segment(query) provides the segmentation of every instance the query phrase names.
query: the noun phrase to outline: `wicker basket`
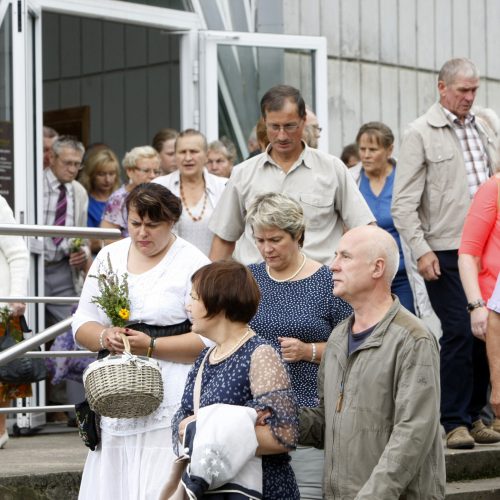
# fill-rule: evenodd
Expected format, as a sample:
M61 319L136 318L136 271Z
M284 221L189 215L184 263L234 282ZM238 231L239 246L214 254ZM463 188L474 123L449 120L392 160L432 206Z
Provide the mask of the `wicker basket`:
M147 416L157 409L163 399L163 385L160 367L157 361L147 357L131 355L128 338L122 334L123 341L125 346L125 352L121 355L111 355L90 364L83 374L83 380L88 401L91 408L99 415L116 418L130 418Z

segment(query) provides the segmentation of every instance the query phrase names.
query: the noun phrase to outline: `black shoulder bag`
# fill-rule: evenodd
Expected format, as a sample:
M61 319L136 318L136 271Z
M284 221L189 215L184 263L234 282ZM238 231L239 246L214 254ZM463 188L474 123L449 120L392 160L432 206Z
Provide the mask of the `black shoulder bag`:
M20 357L0 367L0 382L14 384L23 384L37 382L46 378L46 372L45 361L41 358L34 358ZM0 338L0 351L3 351L17 344L11 333L12 321L8 321L5 330L4 336ZM19 322L22 333L31 333L32 330L28 327L25 316L19 316Z

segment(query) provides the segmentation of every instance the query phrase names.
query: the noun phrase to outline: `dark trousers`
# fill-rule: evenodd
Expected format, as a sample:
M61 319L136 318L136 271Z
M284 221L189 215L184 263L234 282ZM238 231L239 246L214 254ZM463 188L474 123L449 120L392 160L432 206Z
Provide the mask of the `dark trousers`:
M487 390L489 382L489 371L485 347L485 343L474 337L471 331L470 317L466 309L467 301L459 276L458 265L458 252L455 250L435 252L439 260L441 276L437 281L425 281L431 303L442 324L443 335L440 340L441 348L440 354L441 364L441 423L447 433L459 426L466 425L469 429L472 423L479 418L480 412L487 402Z

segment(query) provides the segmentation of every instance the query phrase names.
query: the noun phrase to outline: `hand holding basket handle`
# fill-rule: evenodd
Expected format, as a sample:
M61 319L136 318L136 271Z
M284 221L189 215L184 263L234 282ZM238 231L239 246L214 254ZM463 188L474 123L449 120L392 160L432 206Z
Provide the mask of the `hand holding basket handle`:
M158 408L163 398L163 384L161 372L158 362L150 358L131 354L131 347L127 335L120 333L125 350L123 354L112 354L104 358L91 363L84 373L83 378L87 398L91 408L100 415L116 418L131 418L149 415Z

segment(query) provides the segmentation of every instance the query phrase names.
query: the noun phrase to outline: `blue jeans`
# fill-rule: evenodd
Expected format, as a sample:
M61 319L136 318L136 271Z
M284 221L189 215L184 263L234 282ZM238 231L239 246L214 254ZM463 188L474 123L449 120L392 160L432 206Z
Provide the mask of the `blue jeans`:
M465 426L470 428L472 423L478 419L481 410L487 402L487 390L489 382L489 371L485 347L485 343L479 340L472 335L470 323L470 317L466 309L467 301L459 276L458 265L458 252L454 250L435 252L439 260L441 275L437 281L425 281L431 303L442 324L443 335L440 340L441 348L440 354L441 362L441 423L447 433L459 426Z
M414 303L414 299L406 271L404 270L398 272L395 277L392 283L391 288L392 293L396 295L399 299L401 304L409 311L415 315Z

